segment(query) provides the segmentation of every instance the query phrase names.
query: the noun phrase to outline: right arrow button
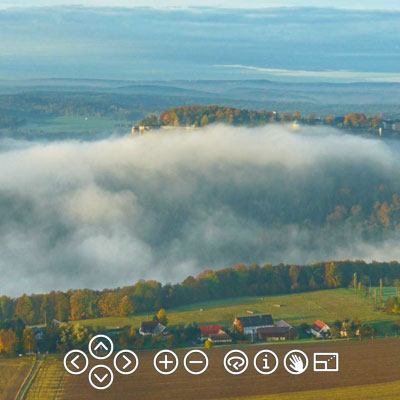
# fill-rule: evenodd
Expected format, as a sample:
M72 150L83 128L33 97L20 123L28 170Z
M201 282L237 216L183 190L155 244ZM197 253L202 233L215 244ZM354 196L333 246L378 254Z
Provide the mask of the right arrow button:
M138 357L133 351L129 350L122 350L116 354L114 358L114 367L120 374L127 375L134 373L138 367L139 363Z

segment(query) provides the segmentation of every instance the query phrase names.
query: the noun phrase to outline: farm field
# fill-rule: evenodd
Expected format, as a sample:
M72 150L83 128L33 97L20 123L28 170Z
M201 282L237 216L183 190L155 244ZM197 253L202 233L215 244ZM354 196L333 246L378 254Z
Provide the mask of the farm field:
M352 400L357 400L361 399L366 400L396 400L400 399L400 381L395 381L397 382L372 385L345 387L347 388L341 388L322 390L289 393L274 395L258 396L224 399L225 400L313 400L318 398L322 398L325 400L335 400L339 399Z
M392 334L390 326L394 321L398 321L399 317L386 314L376 309L371 300L355 293L352 289L335 289L268 297L251 297L235 298L194 304L182 307L167 310L169 325L184 324L195 321L202 324L209 323L216 323L230 326L235 316L242 315L249 315L249 311L256 313L271 313L275 321L283 319L296 326L304 322L311 324L317 319L321 319L328 323L346 318L359 319L365 323L370 323L379 327L380 333ZM112 317L78 321L73 322L86 325L109 328L113 328L131 325L138 327L143 320L151 319L153 314L140 314L130 317Z
M43 400L58 400L62 398L63 387L66 375L66 373L63 366L61 357L51 356L39 361L37 370L33 376L33 378L28 387L25 394L21 400L34 400L38 399Z
M20 358L13 358L9 359L3 358L0 359L0 399L5 400L14 400L15 397L25 378L28 374L32 367L34 362L34 357L22 357Z
M230 348L214 348L207 351L210 362L208 370L200 376L189 375L181 365L174 374L167 376L160 375L153 369L153 359L155 352L149 351L138 352L140 363L139 368L133 375L123 376L116 373L113 385L104 392L96 391L88 384L87 373L77 376L68 375L65 383L63 399L73 400L94 399L98 400L105 399L109 400L130 398L126 395L133 392L137 398L174 400L187 399L189 392L191 400L224 399L246 400L301 399L319 398L315 394L324 394L324 398L331 399L337 398L346 399L392 399L400 386L398 381L400 369L398 362L400 355L400 339L374 339L376 340L331 343L315 342L295 346L307 354L310 360L310 366L304 374L296 376L287 373L281 363L286 352L293 349L293 344L280 344L272 347L280 359L280 364L276 372L268 376L258 374L252 366L252 358L259 350L269 346L249 346L243 348L249 357L249 368L244 374L237 376L230 375L223 369L223 358ZM317 352L332 352L340 353L340 371L336 373L316 373L312 371L312 353ZM186 351L180 350L176 352L181 362ZM105 361L111 366L112 361Z

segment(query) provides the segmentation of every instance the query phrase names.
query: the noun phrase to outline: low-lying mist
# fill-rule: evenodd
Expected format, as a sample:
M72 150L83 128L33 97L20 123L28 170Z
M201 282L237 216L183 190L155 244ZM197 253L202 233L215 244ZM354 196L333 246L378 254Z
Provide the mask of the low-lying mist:
M41 143L3 140L0 145L0 272L2 277L1 292L9 295L84 287L101 288L131 284L142 278L174 282L207 269L216 269L242 263L306 263L334 259L360 259L386 261L400 259L398 211L394 194L400 192L399 150L396 143L362 138L319 127L293 132L283 127L245 128L214 126L193 132L154 132L139 136L88 142L63 142ZM389 209L386 216L380 211L384 202Z

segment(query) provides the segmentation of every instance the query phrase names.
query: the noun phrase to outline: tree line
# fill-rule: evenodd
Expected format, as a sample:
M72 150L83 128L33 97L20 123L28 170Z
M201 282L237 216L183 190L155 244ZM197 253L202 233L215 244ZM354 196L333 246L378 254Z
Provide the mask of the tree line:
M113 316L127 316L135 313L156 311L162 308L166 309L184 304L234 297L272 295L353 286L355 272L359 281L364 287L376 286L380 284L391 285L400 278L400 264L396 262L385 263L357 261L332 262L307 265L243 265L217 270L206 270L197 277L189 276L183 282L176 284L162 284L156 281L140 281L133 285L112 290L106 289L101 291L88 289L74 290L44 294L23 295L14 299L4 295L0 297L0 320L4 322L20 320L26 325L47 324L54 319L62 322Z
M245 109L239 109L231 107L224 107L216 105L206 106L193 106L176 107L163 111L159 116L152 114L141 120L138 125L151 127L164 126L187 126L200 127L215 123L222 123L230 125L240 125L259 126L274 122L291 122L296 121L311 125L321 123L330 126L334 126L350 128L376 129L382 121L382 116L367 116L362 113L353 113L349 114L344 117L335 117L331 115L323 119L318 119L313 112L307 116L302 116L299 111L278 113L277 111L253 111Z

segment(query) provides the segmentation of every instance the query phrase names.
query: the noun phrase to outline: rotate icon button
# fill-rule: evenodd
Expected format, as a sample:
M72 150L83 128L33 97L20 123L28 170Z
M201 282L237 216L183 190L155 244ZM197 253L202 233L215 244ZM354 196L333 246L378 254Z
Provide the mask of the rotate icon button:
M248 357L243 351L239 350L231 350L225 355L224 360L224 366L227 372L233 375L238 375L244 373L248 367Z

